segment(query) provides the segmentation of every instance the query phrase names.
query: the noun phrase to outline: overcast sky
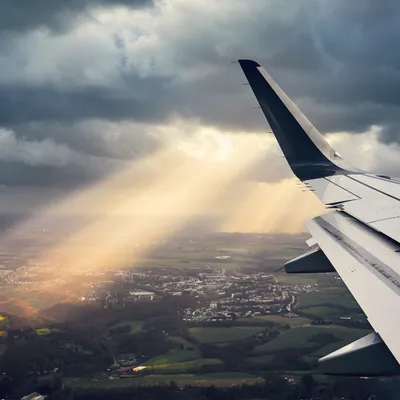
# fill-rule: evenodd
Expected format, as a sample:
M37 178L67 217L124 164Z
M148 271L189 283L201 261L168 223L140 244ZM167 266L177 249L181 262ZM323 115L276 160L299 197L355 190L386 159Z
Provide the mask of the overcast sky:
M239 58L253 58L264 66L320 131L328 134L353 164L396 175L400 164L400 54L398 43L400 20L400 3L393 0L298 0L69 0L0 0L0 210L24 210L63 192L96 181L124 164L150 153L166 143L189 139L205 126L221 132L269 132L268 128L248 87L242 85L244 78L238 65L230 62ZM276 180L289 174L282 163L283 171L265 175L265 180Z

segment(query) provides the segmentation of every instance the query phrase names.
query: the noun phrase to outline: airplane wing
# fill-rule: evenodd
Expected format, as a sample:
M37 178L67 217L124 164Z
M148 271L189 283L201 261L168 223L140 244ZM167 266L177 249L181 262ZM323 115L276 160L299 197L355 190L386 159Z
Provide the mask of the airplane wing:
M243 60L239 62L266 118L293 172L328 208L329 212L308 221L305 225L313 237L306 242L311 246L310 251L286 263L285 268L287 273L337 272L362 308L375 332L368 335L320 359L318 365L320 372L329 374L364 376L400 375L400 296L400 182L387 176L377 175L361 171L349 164L327 143L323 137L261 66L253 60Z

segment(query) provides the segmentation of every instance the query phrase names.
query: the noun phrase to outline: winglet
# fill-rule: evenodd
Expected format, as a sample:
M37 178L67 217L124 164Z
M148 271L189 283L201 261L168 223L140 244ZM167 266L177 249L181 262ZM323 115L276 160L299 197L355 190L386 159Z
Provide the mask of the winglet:
M352 172L356 172L355 168L346 163L337 152L335 152L318 131L260 65L253 60L239 59L239 63L277 140L294 174L301 180L313 179L338 174L348 173L350 168Z

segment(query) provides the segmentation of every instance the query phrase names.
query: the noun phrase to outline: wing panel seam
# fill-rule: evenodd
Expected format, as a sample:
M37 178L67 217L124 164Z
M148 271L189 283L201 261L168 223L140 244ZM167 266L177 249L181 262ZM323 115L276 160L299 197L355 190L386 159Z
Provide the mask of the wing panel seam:
M395 219L400 218L399 214L398 216L384 218L371 221L368 222L368 224L370 224L383 221Z
M352 177L347 175L347 177L355 182L356 182L382 194L395 200L400 201L400 198L397 197L389 194L385 192L367 184L364 182L358 180Z
M388 183L390 183L396 185L400 185L400 182L394 179L388 179L380 177L375 175L369 174L365 174L365 176L366 176L373 179L382 181Z
M346 200L348 201L361 200L362 198L356 194L347 189L346 189L342 187L338 184L332 181L327 177L324 177L323 179L336 186L352 195L356 197L356 199L350 200Z

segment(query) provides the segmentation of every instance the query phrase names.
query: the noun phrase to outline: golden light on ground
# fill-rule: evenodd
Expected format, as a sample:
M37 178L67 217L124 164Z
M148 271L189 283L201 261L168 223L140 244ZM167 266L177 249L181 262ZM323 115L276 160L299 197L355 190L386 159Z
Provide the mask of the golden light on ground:
M255 135L235 135L230 138L228 148L215 157L191 156L174 148L167 148L139 161L128 165L117 173L104 181L75 194L61 203L45 211L33 219L36 225L51 223L56 216L88 209L88 218L83 219L81 226L62 237L51 240L34 261L43 272L50 265L57 266L57 280L42 281L40 290L48 299L57 300L71 298L67 287L73 287L87 273L99 273L122 267L133 267L150 250L169 237L193 217L210 212L215 202L233 185L245 179L246 174L263 155L262 137ZM28 288L22 291L25 299L38 292ZM25 227L33 222L27 221Z
M293 179L271 184L251 182L251 173L256 168L269 168L264 164L266 151L271 142L270 138L261 135L237 134L216 136L213 132L207 133L173 146L166 146L145 158L123 165L119 171L100 182L79 191L21 224L16 231L27 229L32 226L56 227L59 216L78 214L84 215L78 225L60 235L54 235L42 246L41 251L33 261L43 278L40 288L21 288L12 300L27 312L33 313L35 309L76 298L75 289L81 286L86 274L101 274L108 271L138 265L145 255L166 240L193 218L203 215L212 215L222 222L219 228L224 231L259 232L301 232L304 219L321 211L309 193L304 193L297 187ZM3 243L14 240L13 235L3 238Z
M121 255L130 257L130 265L134 265L136 255L141 254L160 240L167 237L177 229L192 216L204 213L229 184L242 176L257 159L257 152L260 156L259 138L255 136L254 140L250 138L232 153L230 157L223 161L195 159L184 156L180 158L174 151L155 155L155 162L161 162L163 166L161 173L129 189L137 174L135 166L110 179L114 182L105 182L104 187L111 188L118 181L115 194L112 190L103 198L97 199L97 209L102 211L102 215L98 214L90 224L43 254L38 261L41 265L59 258L62 274L69 276L91 271L98 271L119 266ZM129 224L116 222L114 217L130 215ZM167 217L163 222L146 219L147 215Z

